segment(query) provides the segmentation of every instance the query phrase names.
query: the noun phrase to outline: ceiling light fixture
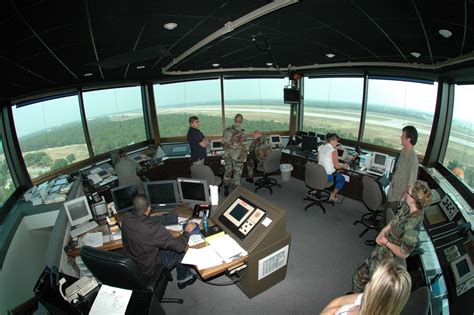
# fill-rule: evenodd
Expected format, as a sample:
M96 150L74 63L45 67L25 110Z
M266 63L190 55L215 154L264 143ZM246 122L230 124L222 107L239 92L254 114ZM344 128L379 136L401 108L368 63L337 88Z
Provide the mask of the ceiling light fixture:
M450 38L452 36L452 32L446 29L440 29L439 32L440 35L445 38Z
M335 57L335 54L330 53L326 54L327 59L328 58L332 58Z
M168 30L172 30L176 28L178 26L177 23L171 22L164 24L163 27Z
M272 62L267 62L266 65L270 67L274 65L273 64Z
M135 68L140 70L145 68L147 66L141 65L140 65Z
M411 52L411 55L416 58L418 58L422 55L420 53L416 52Z
M217 67L221 65L218 63L213 63L212 65L213 67Z
M86 73L85 72L84 77L88 77L93 75L93 73L89 72L90 73Z

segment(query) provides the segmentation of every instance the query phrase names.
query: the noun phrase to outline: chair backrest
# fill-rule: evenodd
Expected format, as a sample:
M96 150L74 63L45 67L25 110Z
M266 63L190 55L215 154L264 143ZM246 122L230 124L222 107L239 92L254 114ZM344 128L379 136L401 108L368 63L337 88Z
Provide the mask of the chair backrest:
M191 177L195 179L204 179L207 181L208 185L216 185L216 178L212 170L209 166L205 165L192 165L191 168Z
M139 176L130 176L132 177L120 178L119 181L119 187L134 184L136 185L138 189L138 193L143 194L144 192L144 186L143 182Z
M365 205L369 209L373 211L377 210L382 205L383 201L383 192L381 186L377 183L375 179L371 177L366 175L367 176L363 176L363 187L362 200Z
M263 163L263 168L264 172L268 174L276 172L280 169L280 163L282 152L281 150L270 150Z
M80 250L80 254L83 261L87 267L98 280L104 284L130 290L150 290L150 280L145 277L132 259L124 255L88 246L82 246Z
M307 162L305 168L305 185L313 189L319 190L323 190L327 187L328 181L327 174L325 168L321 165L317 163L313 162Z
M430 313L430 291L427 286L423 286L411 292L407 303L401 313L401 315L409 314L426 315Z

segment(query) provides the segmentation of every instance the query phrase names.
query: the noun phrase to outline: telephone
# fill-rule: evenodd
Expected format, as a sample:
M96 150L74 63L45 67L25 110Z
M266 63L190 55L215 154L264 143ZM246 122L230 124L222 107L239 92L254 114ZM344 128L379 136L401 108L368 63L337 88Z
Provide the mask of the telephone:
M71 304L75 299L79 299L79 296L83 297L92 291L99 285L95 278L91 277L82 277L67 288L65 290L65 294L63 294L62 287L66 281L65 277L58 281L60 285L59 287L59 291L63 298Z

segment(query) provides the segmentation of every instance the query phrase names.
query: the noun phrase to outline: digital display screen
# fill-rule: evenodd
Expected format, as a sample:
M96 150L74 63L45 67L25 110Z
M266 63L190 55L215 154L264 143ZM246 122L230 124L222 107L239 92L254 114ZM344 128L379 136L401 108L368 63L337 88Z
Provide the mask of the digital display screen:
M244 207L240 204L237 204L233 210L229 213L235 220L240 221L246 215L249 210Z
M188 149L187 148L186 146L176 146L178 147L173 147L172 150L173 153L184 152Z
M470 272L470 269L468 264L466 260L465 259L456 264L456 266L459 276L462 277Z
M98 171L98 175L102 177L108 175L108 172L104 170L103 170L99 172Z
M386 156L385 155L375 154L374 160L374 164L381 165L385 165L386 160Z
M73 221L89 215L89 212L85 203L86 201L83 199L77 200L79 201L69 203L67 206L72 222Z
M205 189L205 185L203 183L195 182L188 182L182 181L180 182L182 193L182 195L183 199L190 200L201 201L206 202L206 197L204 189Z
M318 142L316 137L308 136L303 136L302 139L302 149L307 151L316 150L317 150L318 146Z
M133 200L138 193L138 189L136 185L130 185L132 186L128 186L121 188L116 189L112 192L115 205L117 211L124 211L133 208Z
M222 147L222 143L219 141L220 142L215 141L213 143L212 141L212 146L215 148L220 148Z
M175 189L173 183L161 183L157 184L147 184L148 197L150 198L150 203L154 205L159 204L173 204L177 203Z
M342 149L337 149L338 155L338 157L342 157L344 153L344 150Z
M275 143L281 142L280 139L280 137L276 136L275 136L271 138L271 141Z

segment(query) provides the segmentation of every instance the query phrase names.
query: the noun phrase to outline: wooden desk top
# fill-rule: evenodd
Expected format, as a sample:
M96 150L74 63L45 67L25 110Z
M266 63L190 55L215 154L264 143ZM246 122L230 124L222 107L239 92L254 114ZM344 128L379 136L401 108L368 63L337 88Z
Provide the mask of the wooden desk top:
M193 266L198 272L202 279L207 279L211 277L215 276L225 271L236 267L243 264L247 261L248 257L247 255L229 263L222 262L222 264L217 266L205 269L200 270ZM108 242L104 242L100 248L104 250L109 251L118 249L123 248L122 238ZM186 206L180 206L173 211L179 216L191 218L192 214L192 209ZM108 228L106 225L100 225L90 232L102 232L104 236L111 233L109 232L115 232L115 229L118 229L118 226L113 226ZM80 249L81 248L77 247L67 254L70 257L76 257L80 255ZM204 243L193 246L195 248L201 248L208 245ZM173 236L179 237L180 233L175 233L172 231L170 231ZM209 222L212 224L212 221Z

